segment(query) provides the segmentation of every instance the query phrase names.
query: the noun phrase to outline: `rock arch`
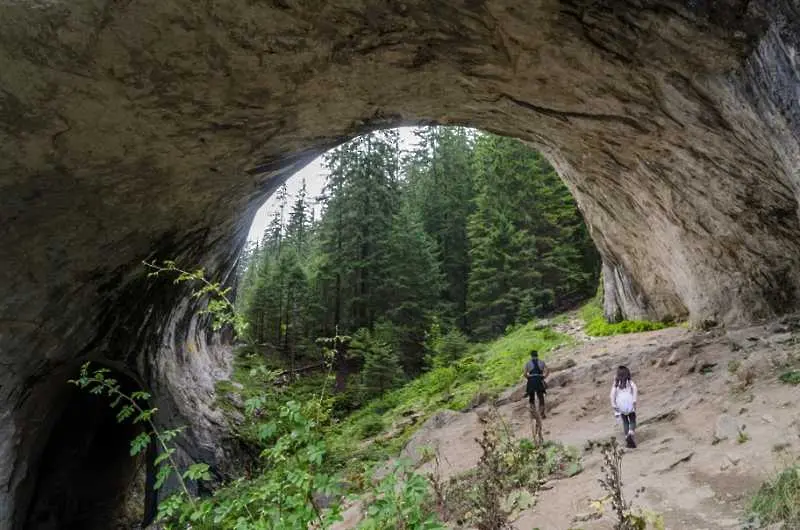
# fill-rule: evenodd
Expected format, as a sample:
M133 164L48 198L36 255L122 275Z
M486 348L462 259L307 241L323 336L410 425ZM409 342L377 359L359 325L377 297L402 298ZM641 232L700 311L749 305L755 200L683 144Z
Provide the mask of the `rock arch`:
M212 0L33 0L3 3L0 11L0 409L0 529L9 528L12 514L25 509L16 495L35 459L33 415L48 410L61 366L92 356L119 358L161 392L164 410L205 426L208 433L219 427L208 405L210 374L226 367L176 294L166 294L144 284L140 264L143 259L172 258L223 274L230 271L249 221L261 200L283 179L322 150L369 128L430 121L470 125L533 142L549 156L579 201L604 260L608 314L633 317L687 317L696 322L739 323L798 308L800 226L797 209L800 115L797 55L800 9L796 0ZM213 453L213 444L197 433L192 451ZM206 353L186 356L187 344Z

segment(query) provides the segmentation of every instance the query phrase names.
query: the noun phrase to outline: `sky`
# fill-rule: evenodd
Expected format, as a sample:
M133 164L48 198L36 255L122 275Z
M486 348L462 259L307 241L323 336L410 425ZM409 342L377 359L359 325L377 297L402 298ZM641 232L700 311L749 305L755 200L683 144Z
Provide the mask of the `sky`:
M321 155L292 176L287 181L288 202L290 205L302 186L303 179L305 179L308 197L314 199L321 194L329 172L323 167L323 159ZM252 223L248 237L248 242L260 240L271 216L278 208L277 194L272 194L257 212ZM413 134L417 127L400 127L400 144L401 150L408 150L415 146L416 138Z

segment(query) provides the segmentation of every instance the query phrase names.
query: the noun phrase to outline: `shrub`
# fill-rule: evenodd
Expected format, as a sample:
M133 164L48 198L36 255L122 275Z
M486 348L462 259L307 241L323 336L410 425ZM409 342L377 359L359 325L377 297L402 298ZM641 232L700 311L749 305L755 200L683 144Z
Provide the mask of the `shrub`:
M435 336L431 341L430 347L433 353L431 363L433 367L446 366L464 357L470 348L470 344L466 336L459 330L454 328L446 334L442 336Z
M659 330L669 327L668 323L639 320L625 320L615 323L609 323L605 320L600 300L595 299L582 307L579 311L579 316L584 322L585 326L584 331L591 336L609 336L621 334L634 333Z
M362 387L366 397L376 397L397 386L402 381L403 375L397 354L386 340L372 333L367 328L361 328L353 335L352 350L363 355L364 363L362 374Z
M534 505L537 492L548 476L572 476L581 470L578 452L559 444L550 443L537 445L526 439L517 440L499 415L494 411L478 442L482 450L482 456L476 468L444 481L438 475L438 456L436 460L436 471L429 476L433 487L436 510L442 520L460 527L467 526L483 530L496 530L512 528L511 523L520 512Z
M361 438L368 438L376 435L382 432L384 426L382 421L380 417L375 416L369 417L361 424Z
M382 530L386 529L409 530L446 530L445 526L439 522L430 507L430 501L431 491L430 484L426 478L411 471L408 462L399 461L392 471L367 495L372 498L368 504L365 517L357 528L361 530Z
M608 323L602 317L588 323L585 328L585 332L591 336L609 336L621 334L635 333L659 330L668 327L666 323L647 321L636 321L626 320L616 323Z
M800 384L800 370L791 370L781 374L779 378L781 382L788 384L795 385Z
M783 522L786 528L800 528L800 465L795 465L779 473L777 477L763 484L753 498L750 506L751 514L750 518L765 526L769 524Z

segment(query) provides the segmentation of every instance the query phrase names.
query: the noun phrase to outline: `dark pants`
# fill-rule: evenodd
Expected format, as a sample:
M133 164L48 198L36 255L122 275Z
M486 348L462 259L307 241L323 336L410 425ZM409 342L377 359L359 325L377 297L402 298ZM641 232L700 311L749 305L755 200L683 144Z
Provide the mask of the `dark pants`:
M538 399L539 406L539 410L542 417L546 416L545 415L545 402L544 397L546 392L542 390L534 390L529 396L529 403L531 408L536 407L536 400Z
M624 433L626 438L631 431L635 432L636 426L636 414L637 413L633 412L629 414L621 414L623 425Z

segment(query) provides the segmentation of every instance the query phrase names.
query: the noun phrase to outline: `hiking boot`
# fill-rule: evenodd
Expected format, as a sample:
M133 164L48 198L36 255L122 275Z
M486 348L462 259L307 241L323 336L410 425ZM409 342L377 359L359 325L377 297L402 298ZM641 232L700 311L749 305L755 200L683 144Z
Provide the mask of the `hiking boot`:
M629 448L636 448L636 445L634 439L632 435L628 435L627 437L626 435L626 447Z

